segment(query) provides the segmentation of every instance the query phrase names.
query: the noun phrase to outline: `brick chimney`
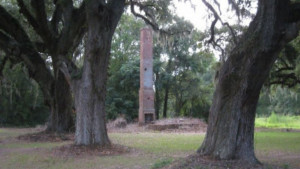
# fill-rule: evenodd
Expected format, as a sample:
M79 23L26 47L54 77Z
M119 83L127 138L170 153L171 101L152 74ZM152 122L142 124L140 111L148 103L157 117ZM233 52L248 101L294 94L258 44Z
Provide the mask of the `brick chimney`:
M140 80L139 101L139 124L143 124L151 122L156 119L155 118L154 100L153 79L153 41L152 32L151 28L142 28L140 32Z

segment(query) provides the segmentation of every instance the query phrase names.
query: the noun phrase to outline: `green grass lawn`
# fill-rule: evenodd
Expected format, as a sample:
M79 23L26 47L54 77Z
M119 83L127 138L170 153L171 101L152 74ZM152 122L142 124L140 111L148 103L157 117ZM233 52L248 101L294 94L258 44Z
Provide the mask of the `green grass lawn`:
M158 168L171 163L173 161L185 157L190 154L195 153L197 149L201 144L205 134L191 133L110 133L109 136L113 143L124 145L133 148L131 152L123 155L105 156L63 157L55 155L54 148L66 144L71 144L71 142L43 143L37 143L21 141L16 139L11 139L11 136L17 136L21 132L14 133L14 130L0 129L0 137L2 142L0 145L0 169L59 169L94 169L98 168L109 169L137 169ZM300 167L300 132L255 132L255 148L257 156L262 162L287 166L289 168ZM3 133L9 132L9 136L2 136ZM10 139L12 141L5 142L6 139Z
M273 128L287 128L300 129L300 116L289 116L277 115L273 113L271 116L267 117L262 117L256 118L255 125L256 127Z
M110 137L114 143L129 146L127 147L132 147L137 148L149 153L160 154L166 154L166 155L174 153L186 153L196 151L196 150L202 142L204 138L204 134L184 133L179 134L177 133L140 133L136 134L128 133L111 133Z

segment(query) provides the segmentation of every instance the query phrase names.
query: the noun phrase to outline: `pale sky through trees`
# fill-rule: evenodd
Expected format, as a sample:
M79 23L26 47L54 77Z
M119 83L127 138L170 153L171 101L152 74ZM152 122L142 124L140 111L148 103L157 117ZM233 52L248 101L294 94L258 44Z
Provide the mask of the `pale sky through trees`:
M211 24L211 20L214 18L212 17L211 16L212 19L209 19L208 14L212 14L211 13L200 0L191 0L192 4L188 2L180 1L182 2L176 2L175 0L175 4L177 9L176 11L178 15L192 22L196 28L202 31L203 31L209 28ZM227 1L221 0L218 2L220 3L221 11L221 17L224 22L228 22L231 26L237 22L237 18L234 12L230 10L230 8L228 5ZM248 25L251 20L247 18L242 21L243 26L244 25ZM251 12L254 14L256 11L256 5L253 3L254 6L252 7ZM217 27L221 26L220 22L218 22ZM218 8L214 5L216 10L218 11Z
M201 0L191 0L191 3L182 1L180 2L175 1L175 5L177 9L175 9L176 12L178 16L183 17L187 20L191 22L196 28L197 29L201 31L209 30L212 22L214 18L211 11L210 12L204 4L203 4ZM235 13L228 4L227 1L221 0L217 1L220 3L220 10L222 11L219 11L218 7L212 2L208 0L214 7L218 12L223 22L227 22L231 25L237 24L238 22L238 18ZM249 25L252 19L248 17L247 18L243 18L239 24L245 26ZM256 11L257 6L254 1L250 10L253 15L257 12ZM212 47L212 50L216 58L219 59L221 52L216 50L215 51ZM217 28L221 28L223 26L222 25L219 20L216 25ZM226 43L220 46L226 47Z

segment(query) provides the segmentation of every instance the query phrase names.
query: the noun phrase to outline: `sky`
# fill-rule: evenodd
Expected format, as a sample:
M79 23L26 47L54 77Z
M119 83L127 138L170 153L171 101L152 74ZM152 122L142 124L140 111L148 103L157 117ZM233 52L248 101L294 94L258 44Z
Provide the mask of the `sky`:
M191 0L192 4L190 3L185 2L181 1L182 2L176 2L175 0L176 11L179 16L183 17L187 20L191 21L197 29L203 31L210 27L211 23L211 21L207 19L208 13L209 13L207 7L200 1L202 0ZM230 9L226 0L221 0L217 2L219 2L221 7L221 17L224 22L227 22L232 25L236 23L237 21L237 16L236 18L235 13L229 10ZM244 19L242 24L244 25L248 25L250 23L250 19ZM250 11L255 14L255 7ZM217 27L218 27L222 26L221 25L219 21ZM193 6L195 7L193 9L192 5Z
M187 20L191 22L195 27L197 29L201 31L204 31L209 29L214 18L208 19L208 14L212 14L202 2L201 0L191 0L191 4L183 1L179 2L175 1L176 11L177 15L183 17ZM218 14L221 18L223 22L227 22L231 25L233 25L237 23L238 19L236 15L231 9L228 4L227 1L223 0L219 0L221 13ZM242 20L240 24L244 26L248 26L251 21L250 17ZM222 52L212 49L214 55L218 60L221 53ZM253 6L251 10L250 10L253 15L256 11L256 7L254 3L256 1L253 1ZM222 27L221 23L218 21L216 25L217 29L218 28ZM215 9L218 10L218 9L215 5Z
M180 2L176 2L175 4L177 9L176 10L177 14L182 17L192 22L196 28L202 31L204 31L207 27L205 16L207 16L206 11L207 11L201 1L195 2L197 1L193 0L192 4L193 2L194 7L192 7L192 5L188 3Z

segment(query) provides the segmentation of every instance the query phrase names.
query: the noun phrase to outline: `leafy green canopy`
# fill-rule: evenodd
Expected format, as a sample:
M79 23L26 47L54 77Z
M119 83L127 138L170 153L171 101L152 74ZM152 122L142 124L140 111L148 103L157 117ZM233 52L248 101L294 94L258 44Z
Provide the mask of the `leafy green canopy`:
M45 123L49 114L49 110L47 106L44 105L44 101L42 93L39 88L38 84L28 77L27 69L25 68L23 64L19 64L13 65L7 62L3 70L3 75L0 79L0 126L32 126Z

